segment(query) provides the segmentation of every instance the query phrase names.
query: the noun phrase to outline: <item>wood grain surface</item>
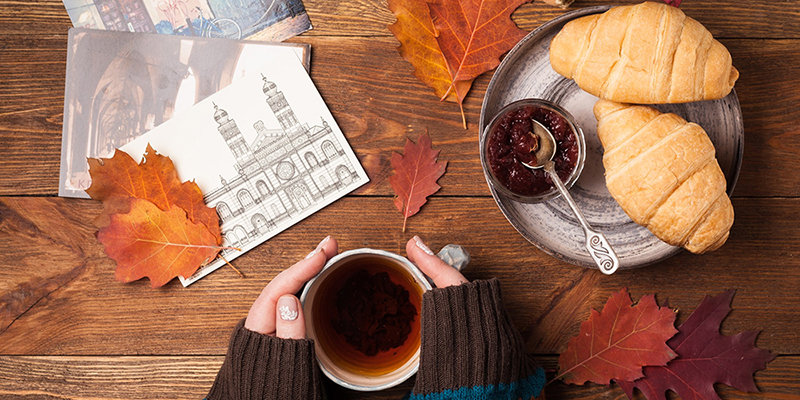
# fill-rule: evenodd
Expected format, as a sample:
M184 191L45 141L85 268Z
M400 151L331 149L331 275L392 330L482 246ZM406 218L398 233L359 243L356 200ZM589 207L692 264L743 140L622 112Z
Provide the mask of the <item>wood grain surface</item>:
M176 281L153 291L146 280L124 285L114 280L114 265L95 238L94 218L101 212L98 202L57 197L63 110L67 30L72 26L61 0L0 0L0 337L0 399L92 399L203 398L223 359L232 327L244 316L258 293L278 273L305 255L328 233L337 238L341 249L371 247L404 254L404 244L414 234L422 236L435 250L449 243L463 244L474 257L465 274L469 279L500 278L506 305L528 348L549 371L555 370L558 356L593 308L600 308L612 293L626 286L635 300L650 292L677 309L680 324L706 295L736 288L733 310L721 328L728 336L744 330L761 330L756 343L779 356L755 377L762 394L746 394L718 384L722 399L800 399L800 195L800 0L774 1L684 0L681 9L705 25L728 48L741 75L736 85L745 123L745 154L733 201L737 217L727 244L718 251L700 257L684 252L658 264L610 276L562 263L530 245L507 222L488 193L478 157L477 123L490 72L477 79L464 104L469 129L463 130L457 105L439 102L429 89L413 77L413 68L395 51L398 43L385 27L395 21L384 0L308 0L304 1L315 29L291 40L312 45L311 76L370 177L370 183L237 259L234 263L247 277L243 279L230 269L223 268L185 289ZM401 232L402 218L392 204L390 152L401 151L406 137L415 138L428 131L448 166L438 193L410 220L407 233ZM625 399L619 387L555 385L547 387L547 399ZM522 6L512 17L522 29L531 30L564 12L538 1ZM357 393L328 383L330 399L400 399L414 384L410 381L381 393ZM598 0L577 0L571 8L607 4ZM633 4L639 1L623 0L615 4Z

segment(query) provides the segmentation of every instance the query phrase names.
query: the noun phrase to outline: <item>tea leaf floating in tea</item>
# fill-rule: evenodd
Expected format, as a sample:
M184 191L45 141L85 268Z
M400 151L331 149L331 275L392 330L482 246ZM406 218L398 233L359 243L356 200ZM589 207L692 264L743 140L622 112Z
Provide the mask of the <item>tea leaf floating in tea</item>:
M336 294L335 301L338 312L338 318L331 321L334 330L358 351L368 356L372 356L402 346L411 332L411 325L417 314L417 309L410 301L408 291L403 286L393 283L386 272L380 272L373 275L362 269L353 274Z

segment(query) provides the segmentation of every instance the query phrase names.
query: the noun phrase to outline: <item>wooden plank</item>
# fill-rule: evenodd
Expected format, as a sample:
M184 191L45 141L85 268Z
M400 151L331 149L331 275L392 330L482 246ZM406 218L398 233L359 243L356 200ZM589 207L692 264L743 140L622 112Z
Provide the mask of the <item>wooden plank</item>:
M114 262L105 257L90 222L101 210L96 202L55 198L0 198L0 355L52 355L223 354L231 329L246 313L258 293L275 275L304 256L328 233L340 239L340 250L369 247L405 254L405 241L417 233L436 250L448 243L461 243L473 254L473 264L465 271L468 279L500 278L508 310L525 337L529 353L559 354L593 308L600 308L612 293L628 286L634 300L651 292L680 310L679 321L685 319L706 294L717 294L727 289L738 289L731 314L722 327L726 335L746 330L763 330L757 344L778 354L800 354L800 310L796 307L800 299L800 260L797 253L800 199L734 199L738 216L728 243L718 251L698 257L684 252L659 264L606 277L596 271L567 265L533 247L513 230L490 198L434 198L409 220L408 232L401 233L402 218L388 197L343 198L234 261L247 276L244 280L225 267L184 290L176 280L160 289L150 289L147 280L124 284L114 281Z
M92 356L83 357L65 356L1 356L0 361L0 398L24 397L28 399L48 399L57 398L80 399L199 399L206 395L224 358L223 356L146 356L124 357ZM800 399L800 356L782 356L770 363L768 369L755 373L755 380L761 392L756 394L746 394L725 385L716 385L722 399ZM580 386L563 384L559 382L545 388L546 398L550 400L566 399L627 399L625 395L616 384L609 387L592 384ZM414 377L396 387L378 392L356 392L342 388L325 379L328 397L334 399L400 399L413 388ZM536 358L549 371L556 370L557 356Z
M371 182L355 193L369 195L394 195L387 178L392 172L389 161L392 151L402 151L405 135L415 139L424 132L429 131L436 147L442 150L440 158L449 162L447 174L439 181L443 188L437 195L489 195L478 158L477 127L482 99L491 74L480 77L464 103L470 130L462 130L458 107L452 103L440 103L428 88L413 77L413 68L396 53L394 38L359 39L355 38L306 38L313 46L312 78L371 178ZM9 50L0 54L0 79L7 84L0 86L0 148L5 156L0 159L0 195L55 195L57 191L61 141L65 41L63 37L33 40L8 37L4 45ZM800 117L800 55L797 51L800 41L725 40L741 73L737 89L742 105L746 131L745 158L735 196L800 196L800 174L794 173L800 166L800 136L795 122Z
M797 17L800 5L797 0L779 2L764 0L755 0L744 3L731 0L718 1L710 0L696 0L680 5L683 12L703 23L716 37L739 38L800 38L800 22ZM303 2L315 29L302 36L389 36L386 26L396 20L386 6L386 0L376 2L367 0L340 2L333 0ZM63 35L72 24L61 0L0 0L0 35ZM549 6L540 1L524 5L512 16L521 29L532 30L543 23L568 11L583 7L610 4L601 0L578 0L567 10ZM621 0L613 4L636 4L641 0Z

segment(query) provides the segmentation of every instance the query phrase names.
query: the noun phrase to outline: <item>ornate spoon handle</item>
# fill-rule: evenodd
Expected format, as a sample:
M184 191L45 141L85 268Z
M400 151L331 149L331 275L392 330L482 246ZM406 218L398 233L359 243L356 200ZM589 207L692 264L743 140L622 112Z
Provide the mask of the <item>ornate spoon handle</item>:
M615 272L619 266L619 259L603 234L595 230L591 227L583 214L554 170L554 164L551 160L544 163L544 168L551 178L579 221L584 231L586 238L586 247L589 253L602 273L609 275Z

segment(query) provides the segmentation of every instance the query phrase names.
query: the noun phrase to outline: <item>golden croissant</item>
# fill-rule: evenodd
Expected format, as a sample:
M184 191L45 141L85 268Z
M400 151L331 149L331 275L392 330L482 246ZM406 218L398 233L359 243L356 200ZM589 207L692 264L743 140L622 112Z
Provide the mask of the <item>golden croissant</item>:
M726 180L715 157L715 149L706 132L697 124L688 122L674 114L664 114L650 107L630 105L601 100L594 105L594 114L598 121L597 132L604 148L603 163L609 192L633 221L648 228L658 238L674 246L681 246L694 253L701 253L719 248L727 239L734 216L732 204L726 193Z
M550 43L550 62L553 69L560 74L575 81L581 89L600 98L617 102L649 104L679 103L724 98L731 90L740 73L733 67L730 53L707 29L675 7L664 4L646 2L635 5L615 7L604 13L587 16L568 22Z

